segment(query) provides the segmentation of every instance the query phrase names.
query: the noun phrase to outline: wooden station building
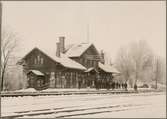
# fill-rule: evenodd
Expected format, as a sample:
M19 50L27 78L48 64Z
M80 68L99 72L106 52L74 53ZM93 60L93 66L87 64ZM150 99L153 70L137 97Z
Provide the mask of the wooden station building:
M65 37L59 37L59 42L57 43L56 50L54 53L50 53L49 51L35 47L29 52L20 60L19 60L18 64L22 65L24 70L23 70L28 79L28 87L32 87L36 89L40 90L48 88L79 88L94 87L97 82L101 81L101 83L107 83L111 81L113 77L112 73L119 73L116 69L110 66L104 65L104 54L103 52L99 53L93 44L89 43L72 44L72 45L65 46Z

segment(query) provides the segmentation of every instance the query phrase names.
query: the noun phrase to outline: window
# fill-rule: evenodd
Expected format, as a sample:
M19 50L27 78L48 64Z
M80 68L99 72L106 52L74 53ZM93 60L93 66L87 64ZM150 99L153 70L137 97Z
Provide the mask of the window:
M83 63L83 59L80 59L80 63L82 64Z
M42 57L41 59L41 64L45 63L44 62L44 59Z
M94 65L94 61L92 59L91 61L91 67L95 66Z
M84 63L86 67L87 65L87 60L85 58Z
M55 72L51 72L50 75L50 80L55 80Z
M34 64L37 64L37 59L35 57L34 62Z
M40 87L41 85L41 81L39 80L37 80L37 87Z
M38 54L37 59L38 65L40 62L40 56Z
M90 67L90 60L87 60L87 66Z
M34 59L34 64L44 64L44 59L39 55L38 54L37 58Z
M98 62L94 61L94 67L97 67L97 63Z

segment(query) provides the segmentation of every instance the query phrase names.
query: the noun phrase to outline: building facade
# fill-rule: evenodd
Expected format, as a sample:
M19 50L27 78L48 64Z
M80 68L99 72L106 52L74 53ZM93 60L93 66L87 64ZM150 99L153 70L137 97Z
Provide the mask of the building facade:
M85 43L75 44L67 46L65 46L65 37L59 37L59 41L57 45L56 53L54 54L39 48L34 48L17 63L22 65L24 70L23 70L28 79L28 87L32 87L40 90L48 88L78 88L95 87L95 84L97 84L98 80L102 81L106 83L112 81L112 74L117 72L110 68L111 69L105 70L107 69L104 64L104 54L99 53L93 44L89 43Z

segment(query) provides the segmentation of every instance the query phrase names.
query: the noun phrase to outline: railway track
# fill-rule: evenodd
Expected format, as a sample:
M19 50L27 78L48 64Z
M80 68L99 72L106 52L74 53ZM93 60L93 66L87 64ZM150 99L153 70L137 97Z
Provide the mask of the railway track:
M16 112L8 116L8 115L1 117L3 119L13 119L18 118L16 119L31 118L38 118L42 116L46 117L51 115L55 118L73 117L77 116L88 115L89 115L101 113L114 112L121 111L130 110L138 108L143 108L141 107L145 105L140 104L140 105L122 104L124 105L117 105L107 106L91 107L87 108L74 106L75 107L70 107L58 108L50 109L36 110L24 111L20 112Z
M22 98L26 99L28 97L12 98L3 98L6 100L10 99L12 101L11 104L3 103L4 108L3 113L1 118L4 119L12 119L19 118L21 119L28 118L68 118L87 117L87 116L92 115L91 117L95 115L100 115L104 113L104 115L109 113L110 114L113 112L120 112L120 113L124 111L133 110L147 107L148 104L148 106L152 105L152 102L148 101L144 101L141 99L148 100L149 100L151 95L151 98L157 95L161 95L161 93L137 93L139 94L133 93L135 94L125 95L95 95L86 96L88 95L82 96L57 96L36 97L31 97L26 100L30 102L28 105L25 100L25 102L24 103ZM138 101L137 102L132 101L133 97L137 97ZM23 103L17 104L17 103L19 101ZM16 100L16 104L13 104L14 100L15 102Z

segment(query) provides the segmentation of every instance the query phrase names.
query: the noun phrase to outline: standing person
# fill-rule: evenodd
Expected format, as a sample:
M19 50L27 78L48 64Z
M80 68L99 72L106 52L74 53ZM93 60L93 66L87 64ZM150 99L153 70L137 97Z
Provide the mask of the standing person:
M110 83L111 86L112 91L113 89L113 82L111 82L111 85Z
M123 89L123 83L119 84L121 85L121 89Z
M95 86L98 91L99 89L99 84L100 76L98 72L97 77L97 79L95 83Z
M112 82L112 90L116 89L115 88L115 82Z
M125 81L125 89L127 92L127 83Z
M81 74L79 74L78 77L78 89L82 88L81 87L81 83L82 79L81 78Z
M137 87L138 88L136 83L135 82L134 89L136 91L137 91Z
M118 82L115 83L115 87L117 90L118 86Z
M118 87L120 90L120 83L118 83Z
M79 78L78 85L78 89L82 88L81 87L81 80Z
M97 89L99 90L101 87L101 81L102 80L98 79L97 84Z
M108 77L107 78L106 85L106 89L109 90L110 88L110 81Z
M121 84L122 89L124 89L124 83Z

